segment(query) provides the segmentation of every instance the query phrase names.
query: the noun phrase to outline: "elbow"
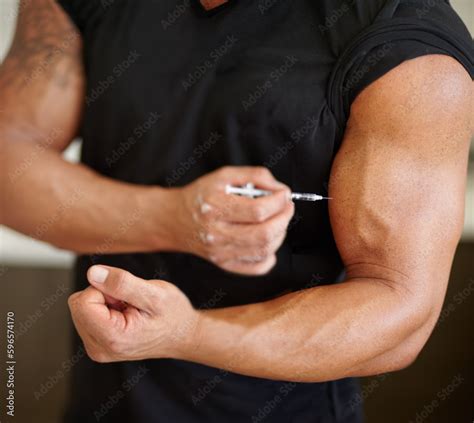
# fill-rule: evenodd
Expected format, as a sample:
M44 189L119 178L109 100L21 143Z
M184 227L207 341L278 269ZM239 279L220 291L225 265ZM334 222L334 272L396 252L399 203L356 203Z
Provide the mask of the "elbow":
M424 342L423 344L404 346L402 346L402 350L397 358L392 365L391 371L400 371L406 369L412 365L416 362L425 344Z
M428 340L436 323L438 314L429 307L418 305L415 310L409 313L406 317L407 324L402 328L404 335L400 343L389 355L389 359L384 370L385 372L390 371L398 371L406 369L415 363L420 355Z

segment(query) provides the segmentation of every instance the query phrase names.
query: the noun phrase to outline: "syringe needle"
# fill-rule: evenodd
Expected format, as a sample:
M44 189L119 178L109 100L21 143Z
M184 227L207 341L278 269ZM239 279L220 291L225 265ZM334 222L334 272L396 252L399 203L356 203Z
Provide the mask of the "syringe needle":
M230 185L227 185L225 190L227 194L233 194L250 197L251 198L256 198L271 195L273 192L266 190L256 189L253 184L249 183L242 187L238 187ZM328 200L333 199L330 197L325 197L317 194L311 193L304 193L294 192L290 195L292 200L307 201L315 201Z
M333 199L330 197L325 197L317 194L309 193L304 193L292 192L291 196L293 200L308 201L319 201L327 199Z

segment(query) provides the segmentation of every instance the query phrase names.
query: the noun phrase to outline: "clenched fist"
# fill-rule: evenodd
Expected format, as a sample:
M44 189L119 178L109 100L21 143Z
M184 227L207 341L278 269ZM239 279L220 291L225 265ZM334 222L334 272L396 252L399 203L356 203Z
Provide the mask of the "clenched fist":
M193 308L186 296L173 284L159 280L148 281L138 278L126 271L106 266L99 265L89 268L88 277L91 287L70 296L69 305L75 326L84 343L88 355L97 362L106 362L140 360L151 358L179 357L197 346L199 311Z

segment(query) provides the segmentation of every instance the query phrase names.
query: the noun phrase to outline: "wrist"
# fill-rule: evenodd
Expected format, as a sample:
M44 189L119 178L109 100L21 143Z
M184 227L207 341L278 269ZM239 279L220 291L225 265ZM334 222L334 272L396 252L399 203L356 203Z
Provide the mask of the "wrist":
M176 219L177 211L179 203L178 196L178 188L165 188L157 186L145 187L139 198L139 208L144 211L143 228L142 238L146 251L180 251L179 241L177 236Z
M172 339L171 343L172 345L170 358L189 361L197 361L200 355L199 353L203 345L203 332L204 312L199 310L194 309L192 315L187 320L182 322L182 326L171 335Z

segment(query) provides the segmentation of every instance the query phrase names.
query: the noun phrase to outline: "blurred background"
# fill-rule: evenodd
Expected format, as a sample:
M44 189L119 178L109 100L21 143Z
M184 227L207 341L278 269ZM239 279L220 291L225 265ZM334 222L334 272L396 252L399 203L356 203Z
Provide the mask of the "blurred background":
M73 255L32 239L0 226L0 306L3 320L7 310L13 309L16 314L17 339L16 344L17 363L16 372L16 413L14 421L23 422L57 423L65 405L70 369L77 358L69 345L72 326L66 302L68 296L73 292L70 270L74 259ZM442 315L431 339L415 364L402 372L363 379L362 397L353 399L354 405L364 400L368 423L419 423L423 422L442 423L474 422L474 333L471 326L474 322L474 149L471 144L471 157L467 190L464 234L456 254L448 292ZM9 48L16 22L18 0L0 0L0 63ZM452 4L473 34L474 18L474 0L451 0ZM76 140L65 154L67 160L77 161L80 153L80 140ZM0 396L0 419L4 418L5 372L2 365ZM5 326L2 322L1 351L4 356Z

